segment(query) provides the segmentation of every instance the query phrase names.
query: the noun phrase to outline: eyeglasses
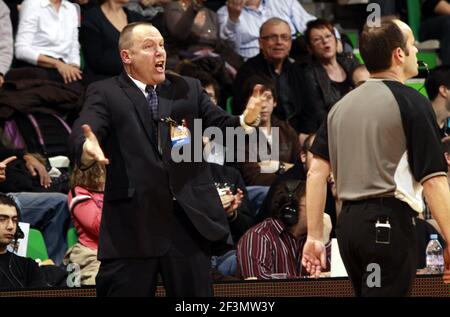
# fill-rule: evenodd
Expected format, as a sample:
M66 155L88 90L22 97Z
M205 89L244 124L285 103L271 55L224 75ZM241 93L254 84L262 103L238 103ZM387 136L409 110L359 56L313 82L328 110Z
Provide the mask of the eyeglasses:
M334 37L332 34L328 34L324 36L325 37L320 36L312 38L311 37L311 42L314 46L315 45L321 42L326 42Z
M261 36L262 41L263 40L269 41L274 42L275 42L279 40L286 42L291 41L292 37L290 34L283 34L279 35L275 34L269 34L271 35Z

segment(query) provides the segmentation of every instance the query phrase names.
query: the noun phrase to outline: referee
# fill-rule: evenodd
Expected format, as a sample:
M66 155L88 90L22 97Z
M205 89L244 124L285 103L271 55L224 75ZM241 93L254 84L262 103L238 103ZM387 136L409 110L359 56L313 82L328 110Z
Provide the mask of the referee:
M338 221L336 230L341 256L352 283L356 296L408 296L416 273L417 254L416 247L415 217L424 210L423 193L434 216L441 228L446 241L450 241L450 195L446 175L447 168L441 148L438 129L430 102L416 91L404 85L406 80L417 75L418 69L414 36L408 25L394 18L386 18L376 27L365 26L360 39L360 51L371 76L368 81L348 94L333 107L318 132L311 150L314 156L307 178L307 205L308 237L304 249L302 262L310 274L318 276L325 263L325 248L321 241L322 233L322 214L324 210L327 178L332 170L336 181L338 197L344 202ZM446 251L446 277L450 272L450 251L447 246Z

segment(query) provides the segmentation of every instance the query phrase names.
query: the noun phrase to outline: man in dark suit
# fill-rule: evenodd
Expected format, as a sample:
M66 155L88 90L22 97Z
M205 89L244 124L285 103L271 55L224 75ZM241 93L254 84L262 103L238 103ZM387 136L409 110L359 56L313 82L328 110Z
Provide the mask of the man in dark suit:
M164 49L164 40L158 30L148 23L134 23L125 27L120 36L119 48L125 71L120 76L95 83L88 88L85 103L79 119L75 122L71 139L71 148L78 163L87 168L95 161L107 164L104 210L101 223L98 256L102 263L97 278L97 295L102 296L154 296L158 273L160 273L168 296L212 296L212 285L210 275L210 247L212 242L225 241L229 235L227 220L210 172L204 163L185 162L175 163L172 158L171 126L160 119L169 118L193 131L194 119L201 118L203 127L216 126L220 128L257 125L263 96L258 86L241 117L232 117L218 107L214 107L198 81L191 78L165 74L166 53ZM191 140L189 146L182 149L188 151L197 140Z

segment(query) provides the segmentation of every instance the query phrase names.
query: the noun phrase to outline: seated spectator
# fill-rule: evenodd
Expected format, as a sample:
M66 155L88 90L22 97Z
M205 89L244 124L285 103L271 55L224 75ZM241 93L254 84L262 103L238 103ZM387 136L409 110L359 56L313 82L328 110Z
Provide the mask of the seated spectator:
M12 27L8 8L4 2L0 0L0 90L4 82L4 76L8 71L11 65L13 56L13 38Z
M425 87L429 98L431 101L433 109L436 115L437 123L440 130L440 136L443 138L450 135L450 119L449 121L450 113L450 65L445 66L439 66L430 71L425 83Z
M95 278L99 269L100 263L97 259L97 255L99 234L103 205L103 196L105 180L105 170L101 165L96 164L85 170L75 167L71 179L73 187L68 197L68 202L72 220L77 231L78 237L78 242L67 251L65 258L65 264L72 263L76 263L80 265L82 285L95 285Z
M66 240L66 234L69 221L69 214L67 204L67 196L61 193L49 192L45 192L47 187L51 185L51 180L43 164L32 155L24 153L18 150L10 150L0 147L0 168L0 192L9 193L15 199L21 210L21 220L29 224L43 233L49 256L56 265L60 265L67 247Z
M244 233L255 223L255 219L254 214L243 179L238 171L234 168L213 163L209 163L209 167L223 206L226 213L234 245L236 244ZM215 251L221 255L212 257L212 266L225 276L235 276L236 272L236 251L234 247L224 249Z
M244 94L243 89L245 82L251 77L255 75L266 76L270 78L274 81L276 88L278 106L273 110L278 119L289 122L296 131L307 134L313 131L308 127L310 122L315 123L314 115L303 101L304 97L303 89L304 83L302 71L297 71L294 66L293 62L289 57L292 43L291 36L292 32L288 22L279 18L271 18L262 24L259 33L259 46L261 50L258 55L247 60L238 71L236 78L233 84L233 114L240 114L244 109L247 96Z
M332 106L342 97L355 87L352 78L354 70L360 64L356 59L345 55L337 54L337 40L331 23L322 19L318 19L313 21L308 22L305 34L305 38L314 59L312 63L307 66L305 70L305 80L307 100L316 113L316 119L315 130L317 130L321 123L326 117Z
M137 13L143 16L147 21L151 22L159 29L158 25L155 25L153 19L164 12L164 5L165 5L171 2L171 0L132 0L124 6L128 9Z
M310 134L305 140L302 146L300 156L300 161L297 161L292 168L285 173L281 175L273 182L257 215L257 222L261 222L270 216L275 207L276 201L274 197L281 183L282 184L291 181L306 181L306 175L310 167L312 159L312 154L310 150L315 138L315 134ZM340 210L340 202L337 198L335 187L334 180L331 176L328 183L325 211L330 217L332 225L331 237L335 237L335 228L338 210Z
M168 33L167 42L167 69L174 69L179 62L183 60L189 60L193 62L203 70L209 73L219 84L221 90L221 94L224 99L221 103L225 103L225 99L232 94L232 83L238 69L241 65L243 61L241 57L233 51L229 45L220 38L217 18L217 14L203 5L203 0L194 2L191 0L179 0L171 2L165 6L164 17Z
M273 81L269 78L265 77L256 76L249 79L244 88L247 99L250 97L254 87L258 84L263 85L263 94L267 100L262 106L259 126L255 131L258 141L254 142L248 141L246 162L238 164L241 173L247 186L270 186L277 177L290 169L299 158L300 148L296 132L287 122L280 120L272 114L273 110L277 105L277 95ZM267 145L268 149L279 148L278 160L273 160L271 154L266 157L262 157L261 144ZM279 139L272 139L272 128L277 128ZM251 152L258 154L256 156L257 162L249 162ZM251 134L248 139L252 138Z
M22 66L30 66L30 65L42 67L48 70L48 77L53 80L69 83L82 79L82 73L80 69L80 55L78 37L79 16L75 5L66 0L43 0L39 1L31 0L26 0L21 4L19 24L15 46L15 55L16 59L22 62Z
M122 64L119 52L119 37L120 33L125 26L130 23L144 20L144 17L139 14L129 10L124 5L129 1L119 0L102 0L99 5L95 6L86 12L82 21L80 31L80 41L86 62L86 83L90 83L94 81L118 75L122 72Z
M23 238L23 233L18 226L18 222L23 221L19 208L11 197L0 193L0 289L14 289L34 287L38 288L47 286L46 280L37 263L31 259L18 256L8 251L7 248L12 242L17 243L18 240Z
M295 37L297 33L302 33L305 31L307 22L316 18L309 14L303 7L298 0L228 0L225 5L218 10L218 15L220 27L220 35L222 39L232 42L234 50L246 59L256 56L259 52L258 38L261 25L270 18L277 17L288 22L291 32L292 37Z
M244 279L255 277L259 279L284 278L293 278L306 277L307 275L301 264L302 250L307 234L306 209L306 184L302 181L292 181L280 184L274 197L275 202L271 217L253 227L244 234L238 243L237 252L238 274ZM324 218L324 243L328 243L331 229L331 221L325 213ZM329 254L331 244L327 248Z
M208 73L204 71L198 66L189 61L184 61L180 62L177 66L175 70L180 75L192 77L198 79L213 103L216 105L219 105L220 95L220 89L218 84L216 80Z
M427 0L423 3L422 12L422 22L420 28L420 40L423 41L431 39L436 39L440 41L439 57L444 65L450 65L450 2L447 0Z
M226 50L229 46L225 46L219 35L219 26L216 13L203 5L204 0L195 1L195 3L191 0L177 0L167 4L164 11L166 24L170 37L175 41L169 42L169 54L177 53L181 59L186 58L193 59L204 56L212 55L211 53L219 54L236 67L240 66L239 62L235 64L233 58L228 59L229 52ZM238 57L233 55L234 59Z

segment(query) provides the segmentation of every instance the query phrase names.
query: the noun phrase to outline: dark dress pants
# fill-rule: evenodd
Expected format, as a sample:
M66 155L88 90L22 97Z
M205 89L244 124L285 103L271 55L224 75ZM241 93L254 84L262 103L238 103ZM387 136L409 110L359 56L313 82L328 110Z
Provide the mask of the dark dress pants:
M405 203L393 198L377 198L354 202L345 201L338 221L336 230L340 253L348 274L353 285L356 296L408 296L410 292L416 273L417 263L417 246L415 224L416 213ZM389 244L377 242L375 226L378 220L383 224L387 219L391 227ZM378 241L382 240L379 235Z
M170 225L177 227L171 232L178 232L170 239L171 246L167 253L162 256L139 258L127 258L102 260L96 280L97 296L103 297L108 296L131 297L154 297L159 273L166 291L166 296L173 297L205 297L213 295L210 271L211 267L210 254L210 243L201 236L179 206L175 204L173 211L174 220Z

